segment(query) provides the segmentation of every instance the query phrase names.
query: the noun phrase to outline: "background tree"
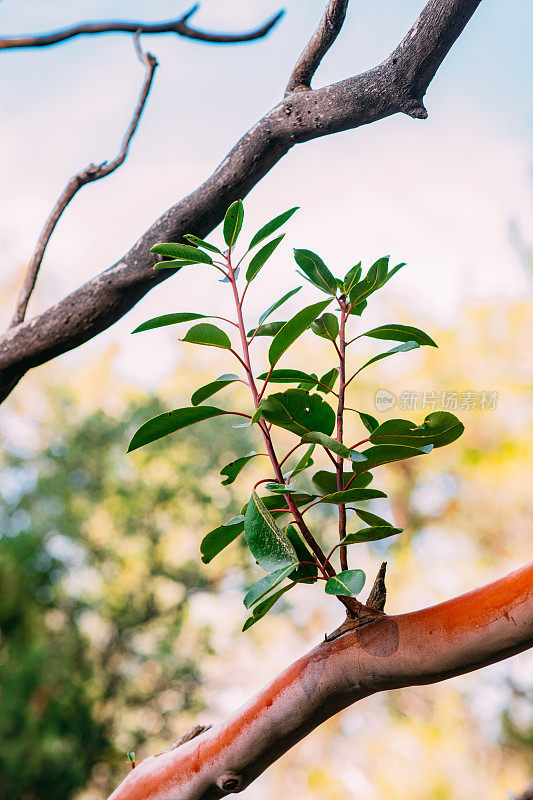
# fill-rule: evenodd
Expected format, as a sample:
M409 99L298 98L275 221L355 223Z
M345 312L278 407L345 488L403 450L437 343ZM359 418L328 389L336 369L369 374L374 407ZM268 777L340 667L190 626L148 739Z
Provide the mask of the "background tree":
M197 591L212 592L218 578L202 575L195 553L198 525L202 531L207 518L218 525L221 515L203 481L220 457L231 453L222 437L214 437L211 424L190 434L171 452L165 443L125 464L124 441L146 415L161 410L157 402L132 403L121 422L103 411L84 415L71 393L66 389L51 399L51 409L39 437L46 444L44 450L24 452L16 438L7 444L0 477L4 500L1 511L0 574L2 589L0 607L0 681L1 797L69 798L87 783L96 765L94 780L108 795L115 781L114 774L126 751L137 751L147 737L160 739L161 745L177 737L180 727L201 710L201 661L209 649L209 629L193 630L187 622L188 599ZM233 514L239 509L230 488L220 497L225 511ZM232 442L245 446L246 432L242 430Z

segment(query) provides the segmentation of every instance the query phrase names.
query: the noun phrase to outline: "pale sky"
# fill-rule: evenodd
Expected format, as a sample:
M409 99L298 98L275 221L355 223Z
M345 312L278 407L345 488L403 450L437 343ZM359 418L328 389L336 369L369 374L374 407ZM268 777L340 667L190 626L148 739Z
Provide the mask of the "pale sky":
M421 122L399 115L361 129L299 145L275 167L245 201L250 233L267 219L294 204L302 209L290 224L279 256L250 298L250 310L260 312L273 298L295 285L291 247L314 248L338 274L361 258L365 264L386 253L409 264L390 285L395 301L410 315L452 323L459 303L522 296L531 288L509 241L508 221L518 218L526 236L533 239L531 178L533 105L531 94L530 34L533 8L527 0L484 1L445 61L425 97L430 119ZM158 215L208 177L235 141L280 98L292 65L320 14L323 2L287 0L287 15L265 41L244 45L215 47L170 36L144 37L142 44L156 54L161 65L127 163L110 178L82 190L61 221L47 253L32 308L36 313L117 260ZM49 209L69 177L89 163L115 155L144 77L128 35L79 38L53 48L2 52L0 144L4 153L0 205L1 285L13 293ZM223 304L217 283L204 281L204 273L189 271L156 288L119 323L78 352L92 357L111 343L119 344L119 367L129 379L143 372L142 384L154 389L178 356L174 347L154 363L152 341L128 335L138 323L155 314ZM422 8L421 1L352 2L344 30L316 76L316 87L373 67L393 49ZM44 31L83 20L103 18L160 19L175 17L188 6L168 0L91 0L4 0L0 5L0 28L6 33ZM281 6L266 0L245 4L231 0L207 0L193 21L204 28L234 30L256 26ZM80 362L78 353L61 357L62 365ZM158 345L175 340L175 334L160 332ZM11 310L3 306L6 323Z

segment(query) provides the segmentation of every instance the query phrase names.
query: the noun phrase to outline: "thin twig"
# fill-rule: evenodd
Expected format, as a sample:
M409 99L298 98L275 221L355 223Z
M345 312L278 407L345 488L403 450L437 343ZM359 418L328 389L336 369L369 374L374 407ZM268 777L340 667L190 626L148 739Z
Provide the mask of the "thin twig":
M311 81L322 59L336 39L342 28L344 21L349 0L329 0L323 16L320 22L299 58L290 77L285 93L285 97L295 91L307 90L311 89Z
M98 165L91 164L78 174L71 178L55 205L45 224L37 243L35 251L28 266L23 285L19 295L11 324L11 328L24 321L25 316L30 298L35 286L39 271L46 249L57 224L66 208L80 189L87 184L101 179L109 175L124 163L127 156L130 143L136 131L151 88L153 77L158 64L157 59L150 53L144 54L140 48L137 31L134 40L137 55L146 68L145 80L133 115L125 135L118 155L110 162L104 162Z
M0 49L25 48L33 48L50 46L80 36L119 32L132 33L139 31L143 34L152 34L173 33L183 37L205 42L226 44L251 41L264 37L282 17L284 12L280 11L259 28L248 32L232 34L212 33L195 29L187 24L192 15L198 10L199 5L195 5L187 13L177 20L172 20L159 23L151 23L120 21L101 22L80 24L72 27L40 35L13 37L0 39Z

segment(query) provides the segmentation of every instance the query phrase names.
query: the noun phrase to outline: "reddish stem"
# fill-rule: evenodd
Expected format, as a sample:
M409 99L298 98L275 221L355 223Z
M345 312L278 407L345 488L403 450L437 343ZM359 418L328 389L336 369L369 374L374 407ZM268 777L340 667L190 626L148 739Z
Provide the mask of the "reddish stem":
M254 490L260 485L263 483L275 482L271 479L273 478L265 478L267 479L262 479L256 482L253 487Z
M245 367L256 410L259 408L260 398L255 382L251 366L249 351L249 343L247 339L242 311L242 305L235 279L235 272L231 263L231 247L227 255L227 263L230 281L234 297L243 355L242 363ZM336 573L329 564L327 568L322 567L326 559L325 555L320 546L316 541L307 527L296 505L289 494L284 496L293 517L301 532L304 539L319 562L320 570L329 577ZM269 430L264 421L260 420L258 424L262 431L267 451L277 479L279 483L284 483L280 466L275 453Z
M259 400L261 400L267 386L272 373L274 367L272 366L271 366L268 372L264 382L263 386L259 395Z
M345 397L346 355L346 343L345 339L346 317L346 303L341 298L340 302L341 312L341 316L339 328L339 345L338 349L339 357L339 388L337 418L337 439L341 444L343 441L343 420ZM339 518L338 531L339 529L339 540L342 540L346 534L346 508L345 504L339 504L338 508ZM336 460L337 482L337 490L340 492L344 490L343 459L340 455ZM340 564L343 571L348 569L347 548L344 546L340 546Z
M349 448L350 449L354 449L359 446L365 443L370 441L370 438L366 438L356 443Z
M285 462L299 447L304 446L304 442L300 442L291 449L283 458L279 463L280 467L285 463Z

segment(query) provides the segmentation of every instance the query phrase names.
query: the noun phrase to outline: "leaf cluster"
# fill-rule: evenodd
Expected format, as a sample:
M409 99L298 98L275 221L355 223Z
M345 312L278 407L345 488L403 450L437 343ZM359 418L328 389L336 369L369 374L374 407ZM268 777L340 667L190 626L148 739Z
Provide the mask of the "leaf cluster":
M235 319L220 319L225 327L198 320L209 316L192 312L169 313L143 323L136 332L195 320L195 324L181 337L184 343L215 347L228 351L238 363L238 372L223 375L194 390L190 407L175 409L156 416L140 427L129 444L131 451L192 424L223 415L238 415L248 420L233 427L253 427L267 452L252 451L221 468L222 485L234 483L254 458L270 459L264 479L256 483L241 514L206 534L200 546L202 560L207 564L243 533L251 555L265 575L245 593L244 605L253 611L243 627L248 628L264 616L284 594L299 583L324 582L325 592L345 600L360 593L366 578L360 569L346 569L348 545L370 542L400 534L402 530L365 508L367 502L387 496L383 491L369 487L375 468L428 454L432 449L451 443L463 433L463 425L451 412L432 412L421 423L405 419L379 420L364 411L355 411L363 430L360 441L351 445L343 441L344 416L353 411L346 403L346 393L360 372L383 359L426 346L437 347L430 335L415 327L392 322L362 331L360 320L372 295L384 286L405 264L391 265L389 256L380 257L364 273L360 262L347 270L343 277L336 277L318 254L306 249L293 250L299 275L322 293L322 299L300 308L289 318L271 322L270 317L302 289L298 285L273 302L250 328L244 324L243 305L248 290L285 237L277 232L298 209L292 208L266 223L251 239L237 263L234 252L243 230L244 206L237 200L227 211L223 225L224 250L191 234L185 237L190 244L157 244L151 251L169 260L159 262L154 268L207 266L224 274L222 281L231 285L235 302ZM333 364L323 376L297 366L278 366L306 332L330 342ZM318 536L312 533L307 522L312 507L323 504L338 507L339 538L326 556ZM205 400L239 382L249 386L250 400L247 409L201 405ZM362 337L394 344L356 367L348 378L348 350ZM256 337L269 337L266 370L257 372L252 362L252 346ZM282 429L297 437L292 448L281 457L274 439L276 429ZM351 510L364 527L347 531L346 510ZM304 471L309 476L312 492L293 482ZM309 473L318 455L333 467ZM338 550L340 554L341 570L334 568ZM247 261L244 278L239 277L242 264Z

